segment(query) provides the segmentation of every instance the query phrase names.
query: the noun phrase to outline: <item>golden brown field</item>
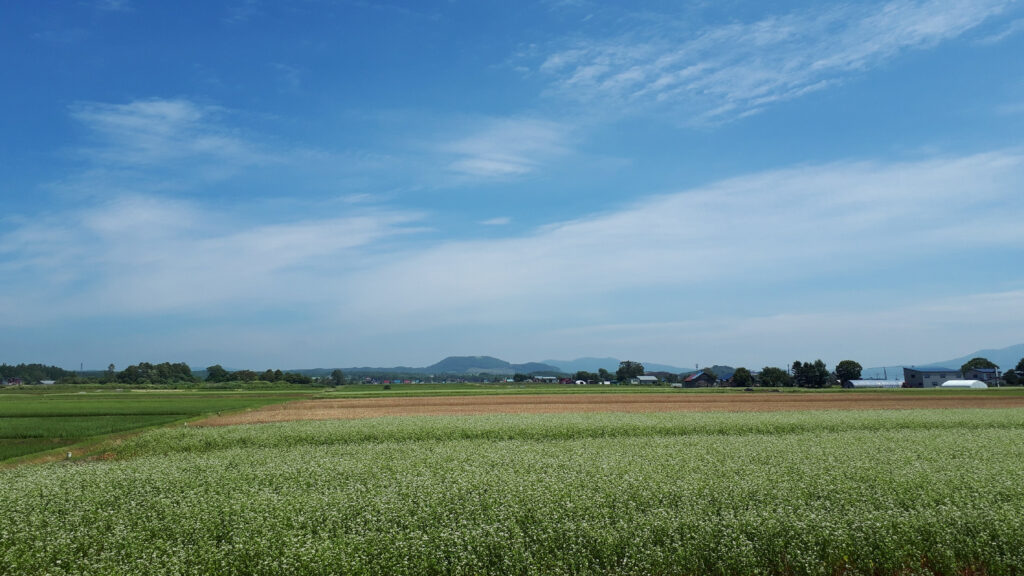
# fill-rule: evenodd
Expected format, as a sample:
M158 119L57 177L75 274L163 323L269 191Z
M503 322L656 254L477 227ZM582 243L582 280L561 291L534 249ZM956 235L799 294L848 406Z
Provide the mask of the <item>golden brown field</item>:
M466 396L307 400L265 407L246 412L213 417L196 424L209 426L311 420L353 419L390 416L427 415L462 415L508 413L627 412L710 411L762 412L767 411L977 408L999 408L1024 407L1024 396L952 395L948 396L889 393L863 393L697 394L606 394L573 394Z

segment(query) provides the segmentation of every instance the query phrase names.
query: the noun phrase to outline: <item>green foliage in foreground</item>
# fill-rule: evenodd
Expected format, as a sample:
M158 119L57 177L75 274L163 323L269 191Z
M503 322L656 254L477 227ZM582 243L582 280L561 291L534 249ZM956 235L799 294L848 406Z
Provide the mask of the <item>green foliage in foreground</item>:
M1024 410L954 411L739 414L621 414L379 419L357 422L312 422L230 428L156 430L129 442L122 461L54 464L0 471L0 574L707 574L1020 574L1024 566Z

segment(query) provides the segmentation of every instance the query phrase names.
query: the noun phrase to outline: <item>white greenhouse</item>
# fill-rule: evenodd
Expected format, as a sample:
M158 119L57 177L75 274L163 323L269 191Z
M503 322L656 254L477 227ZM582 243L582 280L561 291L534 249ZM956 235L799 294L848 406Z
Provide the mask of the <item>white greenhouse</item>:
M857 389L862 388L900 388L904 385L904 380L851 380L848 387Z
M988 388L987 384L978 380L950 380L941 384L940 388L979 389L984 389Z

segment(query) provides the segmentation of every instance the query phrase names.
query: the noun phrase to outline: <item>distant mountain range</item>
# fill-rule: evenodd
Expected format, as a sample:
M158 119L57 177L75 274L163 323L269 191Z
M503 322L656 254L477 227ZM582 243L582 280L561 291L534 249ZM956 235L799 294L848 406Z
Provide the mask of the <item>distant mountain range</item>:
M620 363L620 359L609 357L600 358L596 357L584 357L573 360L544 360L542 363L558 367L562 371L568 373L573 373L580 371L597 372L601 367L613 373L618 369ZM640 362L648 372L667 372L678 373L690 371L694 371L696 369L686 369L675 366L650 362Z
M914 365L909 364L892 366L865 368L862 372L862 376L866 378L880 378L886 375L890 378L903 379L902 367L920 367L938 367L949 368L958 370L963 364L972 359L978 357L986 358L997 365L1001 371L1013 369L1024 356L1024 344L1019 344L999 349L983 349L970 354L948 360Z
M532 362L520 364L515 364L490 356L450 356L434 364L424 367L355 367L342 369L346 374L375 373L409 374L432 374L465 375L476 374L511 375L516 373L533 374L549 373L554 374L564 372L558 367L544 363Z
M578 371L596 372L603 368L613 373L618 369L620 360L612 357L585 357L572 360L549 360L516 364L491 356L450 356L434 364L424 367L361 367L341 368L347 374L357 374L458 375L490 374L495 375L511 375L516 373L545 375L572 374ZM954 359L917 365L917 367L946 367L956 369L973 357L984 357L995 363L1004 371L1013 368L1024 355L1024 343L1000 349L985 349ZM863 378L903 378L902 365L865 368L862 372ZM690 373L696 371L696 365L692 368L683 368L671 365L649 362L641 362L648 372ZM311 376L322 376L330 374L331 369L317 368L290 370ZM726 366L713 366L715 373L731 372L733 368Z
M515 364L490 356L450 356L434 364L424 367L397 366L393 367L359 367L341 368L347 374L364 374L381 373L414 375L423 374L469 375L474 374L512 375L516 373L529 374L570 374L580 371L597 372L601 367L613 373L618 369L620 361L614 358L582 358L566 361L552 360ZM665 364L641 362L648 372L666 372L677 373L693 371ZM293 370L311 376L322 376L330 373L330 369L317 368L313 369Z

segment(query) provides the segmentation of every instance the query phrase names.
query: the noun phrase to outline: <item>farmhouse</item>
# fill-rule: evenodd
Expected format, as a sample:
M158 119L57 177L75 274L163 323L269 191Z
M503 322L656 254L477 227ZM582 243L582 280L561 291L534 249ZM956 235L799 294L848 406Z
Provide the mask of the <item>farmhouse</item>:
M975 368L966 371L963 375L964 380L976 380L987 383L996 381L998 375L996 369L980 368Z
M936 367L938 368L904 368L904 373L906 386L910 388L932 388L940 386L947 381L961 378L960 371L955 369Z
M636 377L637 383L640 384L657 384L659 380L657 376L651 375L641 375Z
M701 371L688 375L684 380L685 387L710 386L716 382L716 377L705 372Z

